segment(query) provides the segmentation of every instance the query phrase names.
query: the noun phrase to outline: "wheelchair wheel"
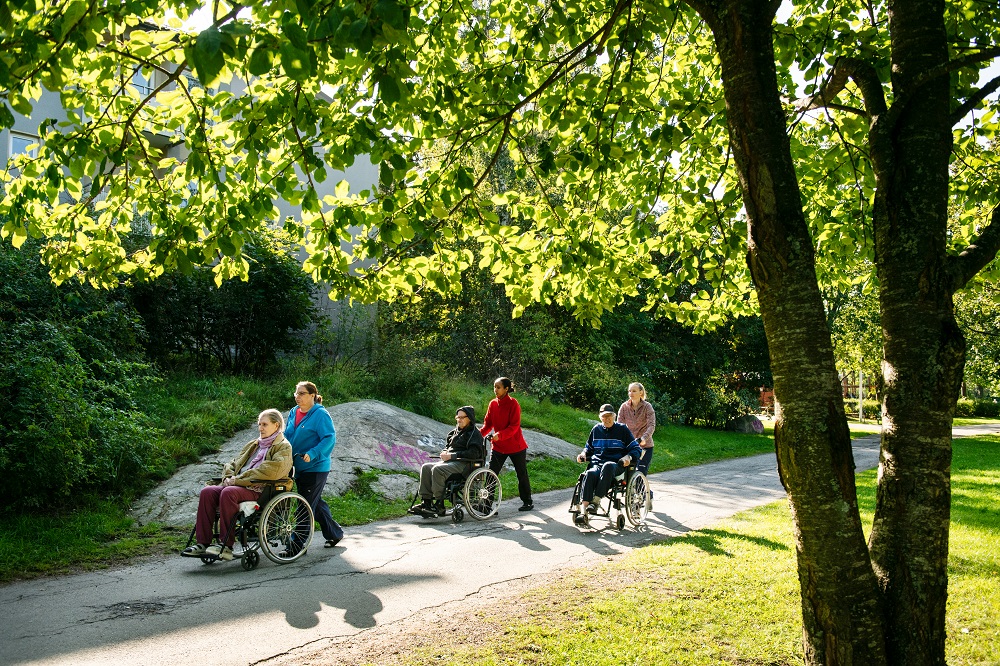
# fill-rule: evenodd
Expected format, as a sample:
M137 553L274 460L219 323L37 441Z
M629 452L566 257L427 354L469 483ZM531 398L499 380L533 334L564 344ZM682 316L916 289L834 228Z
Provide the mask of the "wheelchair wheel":
M626 522L625 514L619 513L616 520L616 526L618 530L624 530Z
M641 472L635 472L631 477L626 488L625 499L625 512L629 521L633 526L637 526L644 522L647 514L647 502L650 492L647 477Z
M250 571L257 567L259 563L259 554L255 549L250 551L245 551L241 558L241 565L244 570Z
M309 504L302 496L292 492L284 492L271 499L262 512L258 528L259 545L267 558L278 564L284 564L295 560L302 556L310 544L314 528L314 516Z
M483 467L472 472L466 481L463 494L464 503L471 516L477 520L482 520L492 517L498 513L502 497L502 490L500 481L497 475L489 468Z
M463 522L464 518L464 512L461 506L454 506L452 513L452 519L455 524Z

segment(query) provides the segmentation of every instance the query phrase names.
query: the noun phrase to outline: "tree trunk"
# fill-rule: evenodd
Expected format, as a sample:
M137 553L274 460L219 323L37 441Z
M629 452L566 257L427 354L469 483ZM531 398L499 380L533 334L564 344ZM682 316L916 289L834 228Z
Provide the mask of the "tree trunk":
M943 2L939 0L898 0L890 3L894 108L873 124L871 147L877 182L874 231L884 342L883 378L884 382L883 427L876 515L870 542L873 563L884 598L884 615L889 663L910 666L945 664L945 623L950 496L951 424L964 369L965 343L954 317L946 247L949 164L952 138L949 118L950 90L948 74L927 75L948 62Z
M690 1L713 30L721 61L731 143L748 217L749 262L768 339L776 400L775 440L779 472L793 511L804 626L804 643L807 663L876 666L885 662L878 590L858 512L850 437L821 295L817 283L812 242L804 216L786 128L786 120L778 94L772 38L773 11L752 0L723 0L719 3Z

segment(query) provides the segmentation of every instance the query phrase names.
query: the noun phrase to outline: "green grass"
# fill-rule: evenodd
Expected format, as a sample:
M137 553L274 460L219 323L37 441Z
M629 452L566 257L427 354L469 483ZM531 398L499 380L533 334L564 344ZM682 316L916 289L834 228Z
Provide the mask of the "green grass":
M341 525L346 526L364 524L378 520L404 515L411 502L410 498L387 500L374 491L370 485L379 477L378 471L367 471L359 475L348 491L340 496L324 496L329 505L333 516Z
M135 557L174 550L182 546L188 535L186 530L163 529L156 525L137 527L132 519L127 516L119 504L108 501L95 501L55 515L31 516L26 515L4 516L0 523L0 563L0 582L7 582L14 579L100 568L127 561Z
M712 527L649 546L588 569L571 571L555 583L493 606L475 619L493 639L474 645L445 638L432 648L419 648L409 653L403 663L467 664L672 664L683 665L752 664L789 665L802 663L799 595L791 522L786 502L779 502L734 516ZM953 666L1000 664L1000 511L1000 436L957 440L954 445L952 522L950 544L947 660ZM859 500L865 524L870 527L874 506L875 470L858 476Z
M955 417L953 420L953 426L971 426L987 424L993 424L1000 423L1000 418L972 417Z

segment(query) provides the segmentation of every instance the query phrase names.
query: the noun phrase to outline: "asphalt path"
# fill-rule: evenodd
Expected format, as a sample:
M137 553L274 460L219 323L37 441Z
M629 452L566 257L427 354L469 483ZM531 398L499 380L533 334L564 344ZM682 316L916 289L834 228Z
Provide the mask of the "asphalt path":
M0 664L129 664L153 666L184 663L217 664L253 664L277 658L323 640L340 640L400 621L417 612L457 601L484 590L569 567L583 567L642 545L704 527L740 511L784 498L773 453L657 473L649 478L656 498L646 526L619 532L598 518L593 531L582 531L572 525L568 511L571 490L554 491L535 496L535 512L519 513L517 499L505 501L497 518L479 523L468 517L463 524L410 517L349 528L340 547L325 550L318 536L306 556L288 565L276 565L262 557L258 569L246 573L236 560L204 566L199 560L179 557L150 558L129 567L21 582L0 587ZM854 440L854 455L859 471L878 465L878 435ZM1000 432L1000 423L991 427L955 428L956 436Z

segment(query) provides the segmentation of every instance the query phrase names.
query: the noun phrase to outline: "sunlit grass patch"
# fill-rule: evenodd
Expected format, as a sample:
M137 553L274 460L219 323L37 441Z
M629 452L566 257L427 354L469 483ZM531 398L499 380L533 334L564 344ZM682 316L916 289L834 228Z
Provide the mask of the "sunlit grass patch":
M433 647L417 648L402 661L408 664L583 664L784 665L801 664L801 615L791 520L785 501L738 514L713 526L630 552L623 556L563 575L557 581L477 614L475 629L496 637L476 645L450 638ZM983 665L1000 663L1000 511L1000 437L956 440L954 448L952 524L950 546L947 660L949 664ZM875 471L868 471L857 477L862 520L870 527L874 511Z

